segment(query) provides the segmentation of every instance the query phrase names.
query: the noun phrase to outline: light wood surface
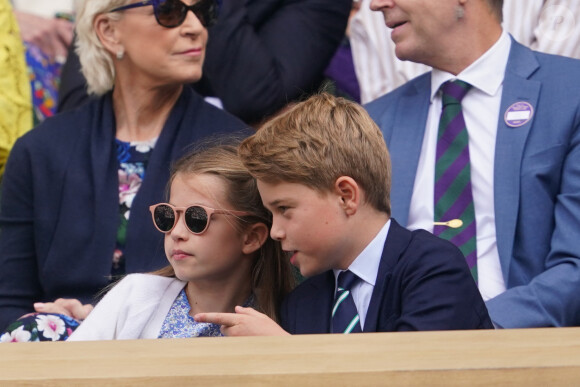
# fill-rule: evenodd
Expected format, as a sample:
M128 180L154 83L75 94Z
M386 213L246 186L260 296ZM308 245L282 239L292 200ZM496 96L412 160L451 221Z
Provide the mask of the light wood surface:
M287 337L200 338L193 339L0 344L0 385L54 386L117 385L234 385L238 386L253 385L331 386L419 385L423 386L484 385L543 386L580 385L580 327L518 330L392 333L381 333L350 335L310 335Z

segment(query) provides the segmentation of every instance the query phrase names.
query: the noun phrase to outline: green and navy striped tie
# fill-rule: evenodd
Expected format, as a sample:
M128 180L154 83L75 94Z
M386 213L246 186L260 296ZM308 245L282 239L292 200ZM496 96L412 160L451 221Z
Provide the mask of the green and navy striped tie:
M467 83L458 80L442 84L442 101L443 107L439 127L436 153L434 199L434 222L447 222L454 219L461 219L462 225L456 228L435 225L434 234L450 241L457 245L466 258L467 263L476 282L477 278L476 223L472 190L469 148L469 139L461 105L462 100L472 86Z
M351 292L352 287L359 278L353 273L347 270L340 273L337 279L337 288L334 305L332 312L332 333L342 333L346 334L351 333L358 333L362 332L359 316Z

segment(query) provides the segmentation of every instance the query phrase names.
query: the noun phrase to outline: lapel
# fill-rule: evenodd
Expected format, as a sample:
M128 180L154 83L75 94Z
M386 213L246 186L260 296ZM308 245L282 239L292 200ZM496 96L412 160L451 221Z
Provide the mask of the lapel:
M119 209L117 156L114 141L116 128L112 104L112 91L95 103L94 119L90 125L89 142L91 170L88 178L92 180L93 202L93 208L94 230L105 235L102 240L112 241L116 240ZM113 252L114 244L106 248ZM111 203L118 203L112 207ZM111 262L108 262L109 271Z
M335 280L332 270L311 278L303 285L309 287L303 290L297 302L298 312L296 318L296 324L295 331L298 333L310 333L314 334L323 333L330 333L330 325L334 294Z
M392 185L391 192L392 202L397 204L393 206L393 217L398 218L402 225L407 225L411 198L425 130L430 102L429 95L425 90L430 90L431 77L429 72L428 76L424 76L417 79L413 83L399 99L392 127L391 136L386 139L392 160L407 160L403 163L392 163Z
M399 225L395 220L391 218L391 223L383 250L375 284L367 312L363 332L376 332L379 325L379 321L381 306L383 305L387 287L392 276L393 269L399 260L402 253L409 243L411 233L407 230Z
M534 121L534 117L521 127L510 127L505 123L504 115L511 105L517 102L528 102L536 112L541 86L541 82L529 79L540 66L532 51L516 42L512 39L512 45L504 79L495 150L494 169L494 196L496 235L498 251L504 278L506 278L514 243L516 224L518 214L520 193L520 174L521 164L527 138Z

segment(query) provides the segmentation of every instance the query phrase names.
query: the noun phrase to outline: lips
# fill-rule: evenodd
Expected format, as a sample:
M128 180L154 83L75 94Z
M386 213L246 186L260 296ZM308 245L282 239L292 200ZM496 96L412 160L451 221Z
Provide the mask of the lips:
M192 56L195 55L199 55L202 53L203 49L201 48L193 48L191 49L186 50L176 53L179 55L188 55Z
M297 261L296 257L297 255L297 251L288 251L287 253L290 257L290 262L293 266L297 266Z
M181 250L173 250L171 255L174 260L178 261L186 259L189 257L191 257L191 254L189 254Z
M408 22L404 21L398 21L396 22L387 22L386 24L388 28L393 29L394 29Z

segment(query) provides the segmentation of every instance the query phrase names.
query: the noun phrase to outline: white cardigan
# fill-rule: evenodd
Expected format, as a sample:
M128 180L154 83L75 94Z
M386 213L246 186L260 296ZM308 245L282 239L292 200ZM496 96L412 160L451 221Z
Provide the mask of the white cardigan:
M106 340L121 339L153 339L158 337L163 323L174 301L181 290L185 287L186 283L177 279L148 274L129 274L109 291L89 315L67 340L71 341Z

